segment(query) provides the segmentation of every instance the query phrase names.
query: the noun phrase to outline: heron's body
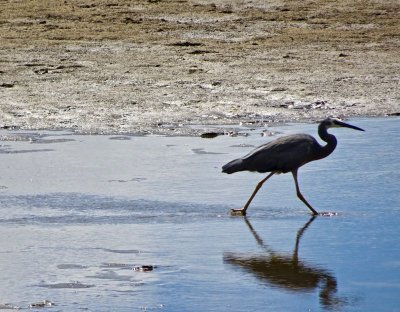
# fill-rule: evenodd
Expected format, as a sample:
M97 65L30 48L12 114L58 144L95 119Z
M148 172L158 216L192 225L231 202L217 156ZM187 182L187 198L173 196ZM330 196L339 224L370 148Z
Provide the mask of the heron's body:
M319 159L324 157L324 149L312 136L305 134L295 134L279 138L262 145L242 158L234 160L223 166L223 172L228 173L228 174L240 171L254 171L262 173L271 172L287 173L311 161ZM297 149L295 155L293 153L293 149Z
M316 210L305 200L300 191L297 179L297 172L298 168L311 161L321 159L326 157L332 153L336 147L337 143L336 137L326 131L331 127L346 127L363 131L363 130L357 127L346 124L337 119L327 118L321 122L318 128L319 136L328 144L321 146L315 138L307 134L297 134L281 137L275 140L262 145L243 157L233 160L222 167L222 171L229 174L241 171L250 171L263 173L270 172L270 174L259 183L252 195L246 204L242 209L232 211L236 213L240 213L244 215L250 203L259 189L266 180L276 173L283 173L292 172L295 181L297 194L300 199L307 205L314 215L317 214Z

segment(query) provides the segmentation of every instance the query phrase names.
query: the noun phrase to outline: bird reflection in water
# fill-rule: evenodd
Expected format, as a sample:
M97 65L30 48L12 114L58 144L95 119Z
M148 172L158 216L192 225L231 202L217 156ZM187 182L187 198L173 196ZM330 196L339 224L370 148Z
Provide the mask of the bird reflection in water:
M250 273L252 273L261 281L273 287L295 292L309 292L315 289L320 289L319 296L321 305L327 309L337 309L344 304L345 300L336 296L337 288L337 282L335 277L329 271L314 265L307 264L299 260L298 255L300 240L305 231L315 219L314 215L297 233L293 254L291 255L285 255L279 254L266 245L262 239L257 233L247 218L244 219L246 223L257 242L266 252L262 255L248 256L248 254L242 254L227 252L224 253L224 263L239 267Z

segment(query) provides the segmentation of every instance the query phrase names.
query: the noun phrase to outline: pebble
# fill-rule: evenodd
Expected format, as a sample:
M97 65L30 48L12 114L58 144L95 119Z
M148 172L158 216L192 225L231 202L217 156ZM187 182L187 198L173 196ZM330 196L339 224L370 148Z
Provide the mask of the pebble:
M35 303L30 304L29 307L32 308L39 308L50 307L54 305L54 303L48 300L43 300L43 301Z

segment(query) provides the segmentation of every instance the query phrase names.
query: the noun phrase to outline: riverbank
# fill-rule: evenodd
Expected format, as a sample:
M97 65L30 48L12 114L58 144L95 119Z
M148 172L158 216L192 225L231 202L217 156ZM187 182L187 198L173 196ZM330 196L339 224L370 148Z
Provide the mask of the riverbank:
M332 115L347 117L395 115L399 113L399 87L400 58L398 53L400 41L399 5L397 1L301 1L222 1L193 0L159 1L155 0L123 1L65 1L61 3L42 0L33 2L3 1L0 16L0 95L0 127L28 129L72 129L81 133L146 133L191 134L197 131L187 125L256 123L267 124L291 121L314 121Z

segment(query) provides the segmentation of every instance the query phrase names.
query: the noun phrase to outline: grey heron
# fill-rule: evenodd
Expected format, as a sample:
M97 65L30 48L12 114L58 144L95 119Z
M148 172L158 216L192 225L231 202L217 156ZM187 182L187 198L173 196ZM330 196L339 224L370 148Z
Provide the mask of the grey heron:
M246 215L246 212L251 202L264 183L274 174L291 172L293 176L295 184L297 196L311 211L313 216L319 214L308 202L304 197L300 190L297 176L299 168L309 162L321 159L326 157L332 153L336 147L337 143L336 137L326 131L330 128L335 127L345 127L361 131L365 131L358 127L345 123L339 119L329 117L320 122L318 129L318 133L321 139L328 144L321 146L313 136L306 134L295 134L282 137L262 145L243 157L231 161L222 167L222 172L229 174L241 171L249 171L263 173L270 172L267 176L258 183L249 199L241 209L231 209L232 214Z

